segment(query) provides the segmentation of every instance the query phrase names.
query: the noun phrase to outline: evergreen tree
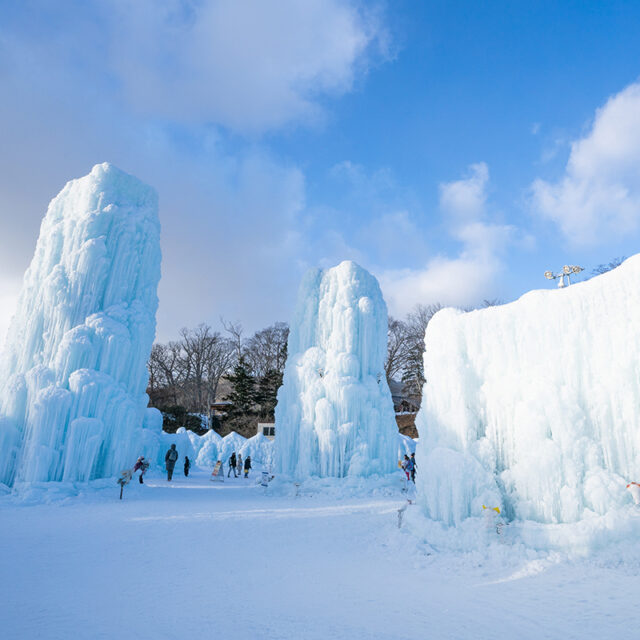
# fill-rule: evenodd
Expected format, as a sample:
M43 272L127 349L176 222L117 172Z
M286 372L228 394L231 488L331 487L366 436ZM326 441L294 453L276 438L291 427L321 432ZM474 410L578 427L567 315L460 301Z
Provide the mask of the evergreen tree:
M261 419L274 419L274 413L277 400L277 392L282 383L283 376L282 372L271 369L260 379L256 395L256 402L260 407L259 415Z
M422 389L425 382L424 373L424 367L423 360L424 350L421 343L417 343L412 346L408 353L404 371L402 377L402 381L405 385L405 390L407 394L419 398L422 396Z
M250 374L250 369L244 357L240 357L231 374L226 377L232 387L232 392L223 399L230 401L232 405L228 413L228 419L235 420L238 418L249 417L255 414L256 395L255 378Z

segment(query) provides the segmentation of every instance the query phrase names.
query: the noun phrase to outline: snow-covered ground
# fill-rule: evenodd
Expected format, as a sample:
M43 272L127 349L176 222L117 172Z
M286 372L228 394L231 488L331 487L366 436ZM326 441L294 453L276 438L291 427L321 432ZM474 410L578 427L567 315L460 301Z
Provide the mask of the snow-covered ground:
M432 552L405 528L399 529L397 509L405 502L397 487L382 483L367 495L359 490L314 492L307 486L298 498L291 487L270 486L267 495L254 479L228 479L223 484L210 482L208 473L198 470L187 479L177 472L172 483L155 474L144 485L130 484L119 502L117 487L108 482L79 496L32 504L7 496L0 499L0 617L3 638L30 639L200 638L281 639L330 639L547 638L640 638L640 612L637 606L638 562L618 563L610 556L583 560L525 552L521 547L496 543L483 553Z

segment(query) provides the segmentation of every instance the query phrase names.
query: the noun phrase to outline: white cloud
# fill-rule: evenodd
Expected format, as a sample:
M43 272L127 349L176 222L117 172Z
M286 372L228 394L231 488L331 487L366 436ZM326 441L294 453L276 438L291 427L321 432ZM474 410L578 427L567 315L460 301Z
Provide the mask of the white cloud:
M31 3L26 0L14 12L0 3L0 83L3 88L0 116L4 126L0 155L0 268L0 332L7 320L24 271L29 264L46 204L70 178L85 175L96 162L109 161L159 189L162 230L163 269L158 317L159 339L172 339L181 326L217 322L220 316L243 321L249 331L289 315L303 268L335 250L336 260L344 257L337 237L318 240L306 227L305 177L300 168L269 151L266 142L248 141L207 123L222 124L243 132L264 130L317 115L324 97L344 93L364 71L381 31L370 12L353 2L338 0L298 2L216 1L123 2L62 4Z
M123 83L126 97L143 113L175 119L215 122L241 132L261 132L295 121L316 119L321 112L318 100L322 95L340 95L351 90L357 72L363 72L374 50L383 51L384 33L374 11L349 0L279 0L275 2L260 0L202 0L190 3L172 0L160 5L152 0L121 1L117 20L112 21L114 33L111 44L111 58L114 70Z
M472 305L487 297L493 297L498 287L497 277L502 265L501 255L513 236L514 228L506 225L495 224L487 220L486 193L489 177L488 167L485 163L471 164L469 176L463 179L442 184L440 188L440 208L447 216L449 236L460 243L461 249L457 257L438 255L429 259L422 268L387 270L380 275L380 282L391 311L395 315L405 315L419 303L424 304L438 303L462 307Z
M470 166L470 175L462 179L440 185L440 208L448 215L458 219L472 219L483 215L486 202L486 188L489 178L489 172L486 163L482 162Z
M538 179L532 184L534 209L542 216L556 223L568 239L575 245L594 245L638 231L640 219L640 83L635 83L610 98L604 106L597 110L593 123L586 135L571 144L571 151L564 175L557 183Z

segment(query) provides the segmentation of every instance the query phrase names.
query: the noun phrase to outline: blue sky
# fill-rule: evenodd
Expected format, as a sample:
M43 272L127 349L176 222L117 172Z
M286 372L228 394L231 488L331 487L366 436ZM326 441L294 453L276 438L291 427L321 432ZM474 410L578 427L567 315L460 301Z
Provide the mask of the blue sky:
M640 9L638 2L394 2L215 0L36 2L0 2L0 119L3 129L0 168L0 306L8 317L30 259L46 205L68 179L86 174L95 162L110 161L155 186L160 194L164 257L158 320L160 339L172 338L180 327L224 318L241 321L249 331L290 316L298 281L306 268L354 258L378 277L392 314L402 316L417 303L474 304L485 298L513 299L530 289L549 286L541 274L569 262L588 268L637 251L640 227Z

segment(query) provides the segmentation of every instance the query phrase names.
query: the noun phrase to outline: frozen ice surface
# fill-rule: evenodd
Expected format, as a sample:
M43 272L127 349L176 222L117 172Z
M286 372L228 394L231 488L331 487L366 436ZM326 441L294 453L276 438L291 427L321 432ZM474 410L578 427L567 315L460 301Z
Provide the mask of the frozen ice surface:
M10 486L19 483L50 481L80 481L111 476L133 465L143 441L143 421L157 430L157 415L147 413L147 362L155 332L155 318L161 258L159 241L160 231L155 190L107 163L96 165L88 176L70 181L50 204L42 224L34 256L26 273L16 314L10 326L3 361L0 394L0 483Z
M563 290L532 291L511 304L465 313L450 309L439 311L429 324L426 334L424 401L416 422L421 437L417 448L419 501L425 516L457 526L467 518L482 516L482 505L499 506L506 519L542 523L581 523L582 530L600 517L602 528L631 510L632 497L625 489L627 482L638 479L640 465L640 255L636 255L615 270Z
M384 373L387 339L387 310L377 280L354 262L346 261L326 271L314 269L307 273L302 282L288 343L288 356L275 414L276 428L275 468L282 473L300 478L315 476L326 477L363 476L394 471L397 464L397 429L391 396Z

